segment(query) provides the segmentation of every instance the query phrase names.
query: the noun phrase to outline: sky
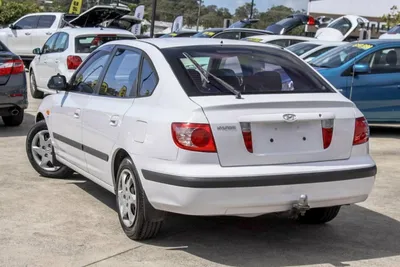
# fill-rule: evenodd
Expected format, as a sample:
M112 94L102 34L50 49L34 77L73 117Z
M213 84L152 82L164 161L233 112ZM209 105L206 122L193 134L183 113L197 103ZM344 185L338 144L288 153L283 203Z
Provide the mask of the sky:
M311 12L322 13L341 14L345 14L367 16L378 17L388 13L393 5L400 5L400 0L322 0L311 3ZM283 5L291 7L295 10L307 9L308 4L308 0L255 0L256 8L260 11L265 11L274 5ZM227 7L233 13L237 7L242 5L246 2L251 2L251 0L204 0L205 5L209 5L217 3L218 7Z

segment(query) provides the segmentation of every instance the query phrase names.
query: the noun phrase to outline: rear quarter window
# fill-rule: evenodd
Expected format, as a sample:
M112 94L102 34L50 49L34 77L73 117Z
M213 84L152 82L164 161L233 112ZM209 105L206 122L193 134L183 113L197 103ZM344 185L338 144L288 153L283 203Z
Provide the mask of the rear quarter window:
M75 38L75 53L90 53L96 49L98 47L108 42L118 40L130 40L137 39L133 36L127 36L107 35L86 35L82 36L79 36Z
M187 53L200 65L211 74L225 81L243 94L265 94L288 93L322 93L335 92L332 88L312 70L313 69L300 59L286 51L267 47L211 46L207 47L203 46L184 47L163 49L162 51L186 93L190 96L225 95L232 93L211 76L208 77L209 83L204 78L190 59L186 58L183 53Z

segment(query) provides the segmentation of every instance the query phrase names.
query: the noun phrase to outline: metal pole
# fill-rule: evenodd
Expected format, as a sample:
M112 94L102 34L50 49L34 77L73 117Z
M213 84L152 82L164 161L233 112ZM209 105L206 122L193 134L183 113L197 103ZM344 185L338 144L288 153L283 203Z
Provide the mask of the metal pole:
M252 0L251 5L250 15L250 19L252 19L253 15L254 4L254 0Z
M201 12L202 0L199 0L198 16L197 18L196 29L197 33L199 31L199 27L200 19Z
M150 30L150 37L153 38L154 36L154 30L156 14L157 0L153 0L152 7L152 14Z

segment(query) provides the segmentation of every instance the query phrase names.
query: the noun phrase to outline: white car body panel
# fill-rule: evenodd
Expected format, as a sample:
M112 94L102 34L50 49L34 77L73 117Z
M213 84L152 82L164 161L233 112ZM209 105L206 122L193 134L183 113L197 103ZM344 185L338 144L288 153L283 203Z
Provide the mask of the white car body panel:
M38 109L44 115L50 108L50 116L45 115L58 160L114 193L114 171L113 162L117 153L122 149L128 153L135 165L148 200L157 209L190 215L226 215L253 216L266 213L289 210L302 194L307 194L311 208L357 203L365 200L371 192L375 180L374 175L360 175L353 177L348 173L362 169L375 169L375 164L369 154L369 142L353 147L354 118L363 116L353 103L339 93L304 94L244 95L244 99L238 100L233 94L216 97L188 97L159 48L219 44L220 40L182 38L178 40L116 41L112 43L138 48L146 52L158 73L159 82L152 96L133 99L119 99L68 92L60 92L46 97ZM276 114L288 113L295 113L308 120L316 115L335 117L335 132L331 147L325 151L310 153L305 146L298 146L299 154L292 150L296 143L281 142L275 153L270 154L263 151L263 155L247 155L238 133L218 131L218 125L238 125L241 120L274 120ZM173 122L211 123L218 153L201 153L184 150L177 147L171 138L171 126ZM82 141L83 145L107 154L108 161L91 158L87 153L53 139L61 130L63 135ZM257 179L271 178L269 186L249 185L248 179L257 184ZM331 180L330 173L343 172L349 179ZM296 184L295 180L298 175L311 178L309 182ZM110 126L110 117L120 115L117 128ZM224 45L242 45L241 41L225 40ZM241 181L238 185L226 183L232 179ZM324 178L315 179L320 173L327 174ZM248 46L265 46L264 44L252 43ZM82 110L77 119L75 115L77 109ZM322 77L316 71L309 66L309 70ZM309 147L317 149L313 140Z
M354 15L348 15L337 18L330 23L329 23L326 28L324 28L318 29L315 35L315 38L319 40L334 41L344 41L359 25L359 21L361 21L366 24L370 21L369 20L363 17ZM349 30L344 34L339 31L339 30L332 28L332 25L343 18L347 19L351 22L351 26Z

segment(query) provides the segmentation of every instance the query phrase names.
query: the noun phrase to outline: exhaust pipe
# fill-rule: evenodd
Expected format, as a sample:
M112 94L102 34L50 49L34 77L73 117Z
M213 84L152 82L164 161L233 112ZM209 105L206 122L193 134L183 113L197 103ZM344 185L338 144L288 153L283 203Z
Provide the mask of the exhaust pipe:
M12 116L17 116L19 114L19 110L15 108L15 109L12 110L11 113Z

